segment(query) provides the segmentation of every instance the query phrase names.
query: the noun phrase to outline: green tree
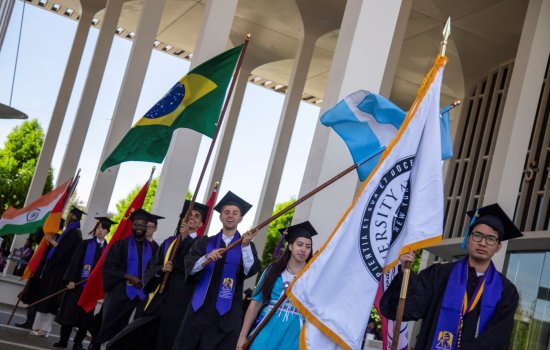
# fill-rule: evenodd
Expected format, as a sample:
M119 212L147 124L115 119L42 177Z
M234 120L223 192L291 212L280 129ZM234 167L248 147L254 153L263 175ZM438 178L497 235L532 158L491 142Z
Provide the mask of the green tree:
M273 252L277 245L281 237L279 229L290 226L294 213L294 209L292 209L272 222L269 227L263 252L261 260L261 272L271 263L273 259ZM277 204L276 205L273 214L275 214L285 208L292 204L297 200L291 199L287 201ZM259 276L262 274L260 273L257 275Z
M23 208L26 198L42 146L44 138L44 132L37 119L32 120L23 122L21 125L15 127L8 136L3 148L0 149L0 215L10 206L17 208ZM53 172L50 167L45 186L42 193L47 193L53 189Z

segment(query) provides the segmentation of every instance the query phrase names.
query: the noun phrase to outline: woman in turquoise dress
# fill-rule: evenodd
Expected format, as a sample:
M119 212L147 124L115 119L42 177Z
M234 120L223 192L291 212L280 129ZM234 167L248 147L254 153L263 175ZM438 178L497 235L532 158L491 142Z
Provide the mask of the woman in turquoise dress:
M247 310L237 345L237 350L241 350L247 339L248 335L253 333L255 328L272 309L294 278L302 269L312 256L312 236L318 234L308 221L307 221L300 224L292 226L282 232L284 238L288 243L284 253L273 262L264 272L255 290L250 304ZM249 347L250 350L260 350L281 349L290 350L299 348L299 334L304 318L287 298L260 332Z

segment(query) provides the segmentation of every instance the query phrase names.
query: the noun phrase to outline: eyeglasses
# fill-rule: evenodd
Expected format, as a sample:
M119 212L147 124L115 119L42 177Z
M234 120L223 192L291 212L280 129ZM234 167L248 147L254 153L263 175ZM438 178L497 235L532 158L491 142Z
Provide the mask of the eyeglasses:
M133 223L132 226L138 228L147 228L147 224L137 223Z
M490 235L486 235L480 232L476 232L478 231L471 233L472 239L476 242L481 242L485 237L485 241L487 245L492 246L498 243L498 237L497 237Z

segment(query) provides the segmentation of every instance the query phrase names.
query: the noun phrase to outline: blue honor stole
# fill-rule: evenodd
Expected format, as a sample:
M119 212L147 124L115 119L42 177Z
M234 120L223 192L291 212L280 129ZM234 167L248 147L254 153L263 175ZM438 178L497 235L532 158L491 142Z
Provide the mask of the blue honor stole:
M127 269L127 273L133 276L139 276L138 270L139 258L138 253L137 244L133 236L128 239ZM126 294L130 300L134 300L137 295L141 299L139 300L144 300L146 296L143 290L143 287L139 289L133 285L128 282L126 284ZM143 250L142 263L140 267L141 271L141 276L143 276L143 273L147 264L151 258L152 254L151 248L149 243L145 238L143 241Z
M220 286L218 287L218 291L216 303L216 308L220 316L226 314L231 308L233 298L235 293L237 272L242 259L242 251L241 247L236 247L227 251L226 254ZM203 305L213 274L215 264L209 263L205 268L195 290L192 301L192 307L195 312ZM210 239L206 248L206 255L214 250L221 247L223 232L221 230L218 234ZM240 234L237 230L230 244L240 238Z
M87 244L83 262L82 265L81 276L81 280L89 278L92 271L94 267L94 261L96 249L100 246L95 238L94 238L89 240ZM101 248L102 253L105 250L106 244L103 244ZM81 285L84 287L87 282L85 282Z
M443 299L431 348L433 350L452 350L459 349L462 332L463 319L465 315L475 309L477 305L481 302L481 306L478 327L480 335L491 318L497 305L500 301L503 289L502 281L498 272L495 268L492 262L482 279L479 282L473 295L468 297L467 293L468 273L468 255L464 258L456 263L455 263L448 281Z
M60 243L68 231L72 230L73 229L78 229L80 228L80 224L79 220L74 222L70 223L66 229L62 232L62 234L57 237L56 242ZM52 246L47 255L46 256L46 261L49 261L53 256L55 252L57 247Z

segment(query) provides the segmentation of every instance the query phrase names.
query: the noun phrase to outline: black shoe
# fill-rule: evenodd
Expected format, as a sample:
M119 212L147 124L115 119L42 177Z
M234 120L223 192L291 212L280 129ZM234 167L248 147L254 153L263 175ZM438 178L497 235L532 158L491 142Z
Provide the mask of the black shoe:
M74 350L86 350L81 343L75 343L72 348Z
M66 342L62 342L60 341L58 342L53 344L53 347L60 348L65 348L67 347L67 343Z
M21 328L27 329L31 329L32 328L32 324L26 323L28 322L25 322L21 323L16 323L15 326Z

